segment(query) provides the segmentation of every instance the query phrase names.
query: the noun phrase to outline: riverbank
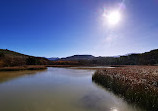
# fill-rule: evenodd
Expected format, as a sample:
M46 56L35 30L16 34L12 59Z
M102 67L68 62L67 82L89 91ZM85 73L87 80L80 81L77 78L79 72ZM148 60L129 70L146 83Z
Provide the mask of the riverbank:
M158 66L130 66L126 67L112 68L107 69L97 70L93 76L92 78L96 83L100 84L105 87L109 89L115 93L123 97L128 101L136 104L148 110L157 111L158 107Z
M60 68L64 67L62 68L69 67L79 67L79 65L44 65L47 67L62 67Z
M36 70L47 69L47 67L53 67L66 68L81 69L90 69L91 70L104 69L110 67L108 68L121 67L126 67L121 65L113 66L93 66L95 65L90 66L76 65L23 65L25 66L21 66L7 67L0 67L0 71L14 71L29 70Z
M15 71L28 70L38 70L47 69L47 67L43 65L29 65L25 66L21 66L9 67L4 67L0 68L0 71Z
M86 66L72 65L24 65L26 66L21 66L7 67L0 67L0 71L14 71L29 70L36 70L47 69L47 67L51 67L66 68L72 68L81 69L79 68L88 69L86 68L90 66ZM95 70L97 69L99 68L95 68Z

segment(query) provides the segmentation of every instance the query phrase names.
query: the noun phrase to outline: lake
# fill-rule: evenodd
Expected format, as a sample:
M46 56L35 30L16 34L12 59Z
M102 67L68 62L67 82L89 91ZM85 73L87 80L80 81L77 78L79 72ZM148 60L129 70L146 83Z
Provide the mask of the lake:
M94 70L90 70L62 68L48 68L47 70L37 71L22 71L4 72L0 72L0 111L144 111L133 105L129 104L121 98L115 95L111 92L92 82L92 76L95 72Z

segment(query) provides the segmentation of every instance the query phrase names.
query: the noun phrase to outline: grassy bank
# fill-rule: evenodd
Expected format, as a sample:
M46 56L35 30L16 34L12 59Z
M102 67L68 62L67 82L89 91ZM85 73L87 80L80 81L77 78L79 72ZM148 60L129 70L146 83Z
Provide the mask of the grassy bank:
M0 71L14 71L27 70L38 70L47 69L47 67L42 65L26 65L28 66L23 66L9 67L4 67L0 68Z
M158 107L158 67L156 66L131 66L127 67L124 67L114 68L99 70L96 71L92 78L93 80L94 81L102 85L107 88L108 88L116 94L123 96L126 100L130 102L135 103L140 106L148 110L157 111Z

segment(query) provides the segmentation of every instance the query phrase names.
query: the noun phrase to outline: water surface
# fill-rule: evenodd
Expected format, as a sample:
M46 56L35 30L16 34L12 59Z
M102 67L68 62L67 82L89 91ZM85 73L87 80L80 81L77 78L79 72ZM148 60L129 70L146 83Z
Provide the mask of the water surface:
M116 96L110 92L103 88L92 82L92 74L95 72L91 70L67 69L69 68L48 68L47 70L39 71L28 71L6 72L0 72L0 111L143 111L138 108L128 104L122 99Z

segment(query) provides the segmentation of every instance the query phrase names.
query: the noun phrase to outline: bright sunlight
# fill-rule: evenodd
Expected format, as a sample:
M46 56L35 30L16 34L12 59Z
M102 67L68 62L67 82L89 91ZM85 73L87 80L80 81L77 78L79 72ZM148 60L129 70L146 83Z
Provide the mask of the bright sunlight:
M119 11L115 10L114 11L110 11L107 13L104 12L103 17L104 15L105 19L108 23L108 24L114 26L112 25L116 25L120 22L121 18L121 13Z

